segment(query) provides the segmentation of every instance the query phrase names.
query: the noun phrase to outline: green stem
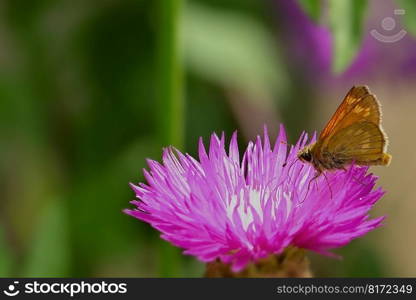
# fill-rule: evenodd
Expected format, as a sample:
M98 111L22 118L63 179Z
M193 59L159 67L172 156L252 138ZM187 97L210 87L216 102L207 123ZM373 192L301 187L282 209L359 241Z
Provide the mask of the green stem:
M160 15L159 28L159 42L158 46L159 60L159 79L157 86L159 93L158 121L159 127L159 134L162 144L167 145L173 145L177 148L183 148L184 140L184 100L183 83L182 54L180 34L180 29L182 16L183 0L164 0L160 2L159 11Z
M184 100L182 60L182 54L180 32L181 23L184 0L160 0L158 9L159 15L158 50L159 68L157 86L159 94L157 109L158 136L162 146L172 145L179 149L183 149L184 145L184 108L185 104ZM180 277L182 256L180 254L180 250L163 241L159 241L159 275L162 277Z

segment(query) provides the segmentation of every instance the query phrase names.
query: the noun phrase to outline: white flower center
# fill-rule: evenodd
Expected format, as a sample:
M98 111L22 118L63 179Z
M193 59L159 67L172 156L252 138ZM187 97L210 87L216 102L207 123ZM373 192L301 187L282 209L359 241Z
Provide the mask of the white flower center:
M227 217L233 224L233 215L236 209L240 218L244 230L247 230L248 226L253 222L253 208L262 222L265 215L263 209L265 205L264 201L272 201L269 211L265 213L270 213L273 220L276 216L275 212L280 201L286 201L286 217L288 216L292 208L292 203L291 194L283 191L279 189L273 193L275 195L270 195L270 190L263 190L261 191L254 189L249 190L241 190L239 195L232 195L230 200L226 208ZM244 193L249 193L248 198Z

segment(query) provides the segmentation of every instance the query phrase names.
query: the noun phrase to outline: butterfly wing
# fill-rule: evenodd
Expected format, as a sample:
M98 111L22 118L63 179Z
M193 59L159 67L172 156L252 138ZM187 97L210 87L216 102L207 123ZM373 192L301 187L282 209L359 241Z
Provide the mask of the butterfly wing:
M345 164L351 163L353 161L361 165L375 165L379 164L384 165L388 164L391 156L385 153L387 143L387 139L380 126L381 116L380 106L374 95L370 93L367 87L354 87L350 91L342 103L321 134L315 146L313 155L321 162L326 169L343 168Z
M366 95L371 95L369 89L365 86L358 86L356 87L352 87L330 120L324 128L319 137L319 140L324 140L328 137L333 133L335 128L354 107L357 103L361 101Z
M349 110L345 115L334 127L331 132L326 138L321 140L322 146L325 147L330 141L333 135L345 128L355 123L364 121L369 122L374 124L378 127L380 127L381 116L380 107L374 95L369 94L365 96L357 102Z
M386 154L385 151L387 144L387 139L381 128L375 123L368 121L362 121L360 122L356 122L336 132L329 140L326 146L323 150L322 157L325 161L330 161L334 163L333 167L342 166L349 163L354 162L360 165L387 165L390 161L390 155Z

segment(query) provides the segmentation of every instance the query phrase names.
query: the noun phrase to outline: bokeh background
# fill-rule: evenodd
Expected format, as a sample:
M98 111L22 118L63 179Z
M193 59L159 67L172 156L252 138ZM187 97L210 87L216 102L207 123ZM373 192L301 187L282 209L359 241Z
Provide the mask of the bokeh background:
M334 252L345 257L341 260L310 254L316 276L416 276L416 224L415 157L416 67L416 1L314 0L90 0L0 0L0 276L11 276L200 277L205 266L193 258L181 255L179 250L162 241L154 229L122 213L134 196L127 183L141 181L146 158L160 159L162 147L170 144L195 155L199 136L206 138L214 131L229 134L238 129L241 147L262 131L264 123L275 136L279 122L286 125L291 143L295 141L303 130L310 132L321 129L351 86L355 84L367 84L383 105L383 125L389 137L393 162L388 168L375 167L370 170L381 177L378 183L388 192L372 212L375 216L388 215L384 226ZM373 38L372 29L389 38L405 30L405 35L396 42L387 43Z

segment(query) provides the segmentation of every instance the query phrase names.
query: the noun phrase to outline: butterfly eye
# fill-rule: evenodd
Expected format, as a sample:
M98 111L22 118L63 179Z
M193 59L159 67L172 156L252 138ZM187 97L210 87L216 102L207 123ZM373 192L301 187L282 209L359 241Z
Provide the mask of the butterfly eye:
M300 158L305 161L310 162L312 158L311 152L310 151L306 151L304 152L300 155Z

